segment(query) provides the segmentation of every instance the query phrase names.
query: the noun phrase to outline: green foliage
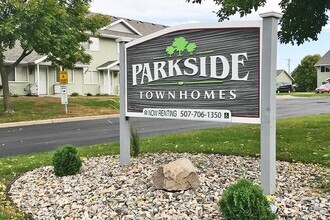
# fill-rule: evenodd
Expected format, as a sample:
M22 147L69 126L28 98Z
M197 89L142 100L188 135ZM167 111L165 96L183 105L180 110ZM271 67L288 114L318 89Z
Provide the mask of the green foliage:
M78 92L74 92L70 95L73 96L79 96L79 93Z
M120 104L118 100L110 100L112 99L106 100L94 100L82 99L76 102L83 106L96 107L101 107L113 109L119 109Z
M12 94L11 97L18 98L20 96L17 94Z
M178 37L180 38L175 38L174 42L172 43L172 47L174 47L176 51L180 52L179 53L179 57L181 55L181 51L182 52L185 50L188 43L188 41L183 37Z
M56 150L54 154L52 159L52 163L54 167L54 171L57 176L61 176L74 175L79 171L82 165L82 162L80 158L77 154L77 150L71 145L64 145Z
M195 43L190 43L183 37L177 37L179 38L175 38L171 46L166 47L166 51L169 56L172 56L176 51L178 52L178 56L181 56L184 51L186 50L191 54L196 50L197 46Z
M194 52L197 47L195 43L189 43L186 48L189 53L192 54L193 50Z
M85 94L88 96L94 96L90 93Z
M292 75L295 80L295 81L303 90L308 91L313 91L317 86L317 72L315 67L313 66L320 60L321 56L317 54L315 55L309 55L304 57L301 62L295 69L292 74Z
M174 54L175 50L176 49L172 46L168 46L166 49L166 51L170 56Z
M276 215L271 211L270 205L267 199L264 195L262 190L260 186L254 185L250 180L244 179L240 179L236 183L231 185L225 190L219 203L222 215L225 220L241 219L248 220L269 220L276 219Z
M330 8L330 0L318 0L317 2L309 0L297 0L293 1L285 0L281 0L279 4L283 15L279 22L281 29L278 34L281 43L296 43L299 45L306 41L317 40L317 34L321 32L322 27L324 27L329 19L327 13ZM253 0L248 1L242 0L213 0L220 8L217 13L220 22L229 19L229 17L237 13L242 17L253 12L258 10L259 7L263 7L268 0ZM197 3L201 4L203 0L185 0L188 2Z
M90 33L97 34L97 31L109 23L109 17L102 15L93 15L89 13L89 5L92 0L57 1L59 0L33 0L27 1L7 0L0 3L0 16L1 20L0 31L0 70L3 87L3 99L5 111L11 111L9 95L9 90L8 75L23 59L34 51L39 54L47 56L47 59L54 64L70 69L78 62L85 63L89 63L91 59L90 55L86 53L81 43L89 41ZM5 71L4 64L5 57L3 53L7 50L15 47L22 47L22 52L15 62Z
M131 156L134 157L138 157L140 153L140 145L141 141L140 140L140 136L138 130L132 126L130 128L131 142L130 146L131 150L130 148Z

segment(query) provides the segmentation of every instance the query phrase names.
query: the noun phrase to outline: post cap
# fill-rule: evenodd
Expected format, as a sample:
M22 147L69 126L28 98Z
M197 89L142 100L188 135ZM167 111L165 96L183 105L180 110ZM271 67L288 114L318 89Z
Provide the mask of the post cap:
M274 12L269 12L261 13L258 15L262 18L273 17L280 19L283 15L283 13L276 12L272 11Z
M116 39L116 42L120 43L121 42L122 42L126 43L132 41L132 39L130 38L120 38Z

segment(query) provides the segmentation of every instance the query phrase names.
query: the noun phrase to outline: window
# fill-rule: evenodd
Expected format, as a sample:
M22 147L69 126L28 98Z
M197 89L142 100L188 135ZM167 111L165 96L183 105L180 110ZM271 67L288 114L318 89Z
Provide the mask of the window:
M99 84L99 72L97 71L93 71L89 70L85 72L84 77L84 83L87 84Z
M321 66L321 72L330 72L330 67L328 66Z
M28 66L17 66L14 71L11 72L8 77L9 77L9 81L16 82L27 82L28 80ZM8 68L10 67L5 67Z
M90 37L90 42L86 42L82 43L83 48L87 49L85 50L95 51L99 51L99 38L94 37Z
M74 70L68 70L68 83L74 83ZM55 77L56 83L59 83L59 71L56 67L55 69Z

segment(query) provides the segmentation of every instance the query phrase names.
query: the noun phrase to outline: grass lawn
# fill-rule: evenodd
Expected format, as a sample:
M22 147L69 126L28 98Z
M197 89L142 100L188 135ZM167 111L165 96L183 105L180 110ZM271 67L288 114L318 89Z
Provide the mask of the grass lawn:
M143 153L174 152L206 153L227 154L258 157L260 154L260 129L259 125L249 125L249 124L223 128L216 128L186 132L178 134L171 134L142 138L141 147L140 151ZM321 115L277 120L277 159L281 160L306 163L316 163L326 167L330 168L330 149L329 128L330 114L326 115ZM24 219L19 212L18 212L5 201L5 185L9 183L16 175L43 166L51 164L52 152L1 158L0 159L0 219ZM78 148L78 152L81 157L92 157L119 153L119 143L109 143L105 144L82 147ZM327 191L330 191L328 186ZM329 176L324 178L330 178Z
M12 107L15 112L14 114L3 113L3 99L0 100L0 123L38 120L60 118L72 117L85 116L108 114L115 114L119 112L119 96L106 96L68 97L68 114L65 114L64 105L62 105L60 97L36 97L26 96L24 97L11 97L11 101Z
M330 98L330 93L322 93L306 92L292 92L290 93L276 93L277 96L281 96L288 95L298 97L326 97Z

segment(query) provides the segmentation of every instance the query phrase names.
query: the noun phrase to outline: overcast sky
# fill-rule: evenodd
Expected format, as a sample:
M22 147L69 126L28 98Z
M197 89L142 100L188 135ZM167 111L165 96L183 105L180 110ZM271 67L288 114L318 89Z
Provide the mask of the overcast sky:
M217 22L218 20L214 11L217 11L219 7L214 4L212 0L205 0L201 5L197 4L188 3L184 0L93 0L91 6L91 11L106 14L149 22L167 25L171 26L180 24L197 22L200 23L208 23ZM330 24L320 33L318 42L308 42L298 47L297 46L278 44L278 55L277 68L288 70L288 59L291 59L291 72L300 63L301 59L308 55L320 54L322 57L330 48ZM268 0L268 2L264 8L261 8L256 12L246 17L240 19L238 15L233 16L230 20L233 21L242 20L260 20L259 12L260 13L272 11L280 12L280 9L278 5L279 0Z

